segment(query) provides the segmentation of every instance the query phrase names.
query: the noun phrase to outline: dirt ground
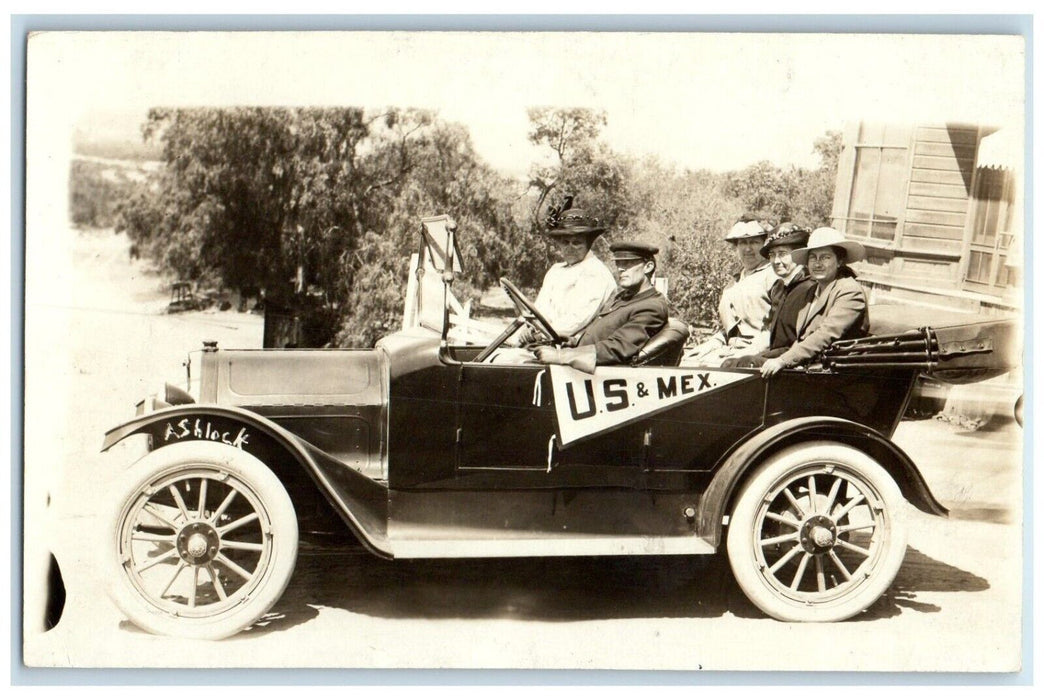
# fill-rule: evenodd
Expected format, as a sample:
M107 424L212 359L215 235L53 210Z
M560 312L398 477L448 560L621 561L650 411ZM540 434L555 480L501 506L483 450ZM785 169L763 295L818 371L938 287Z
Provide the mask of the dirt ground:
M385 562L356 549L304 548L287 593L260 625L223 642L193 642L147 635L128 622L104 594L110 575L104 559L113 478L136 457L140 446L119 446L104 456L99 450L105 430L132 416L134 403L163 381L184 381L186 351L200 349L202 339L216 339L221 347L261 347L262 317L234 312L164 314L168 288L144 263L128 259L126 239L108 232L71 234L70 265L51 270L28 269L37 278L26 304L25 536L26 540L24 658L26 665L67 667L532 668L734 670L898 670L1011 671L1019 668L1022 639L1022 431L1011 419L998 418L976 432L933 420L903 422L894 440L917 462L936 496L953 511L948 520L910 510L910 547L896 582L880 603L852 621L828 625L790 625L765 618L743 598L722 557ZM65 614L57 628L44 633L36 617L42 553L55 552L69 590Z

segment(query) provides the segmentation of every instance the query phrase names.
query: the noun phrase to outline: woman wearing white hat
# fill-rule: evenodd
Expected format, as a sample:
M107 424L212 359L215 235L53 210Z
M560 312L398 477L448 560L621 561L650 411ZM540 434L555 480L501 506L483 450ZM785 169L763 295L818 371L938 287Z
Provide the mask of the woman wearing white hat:
M733 226L724 239L733 246L742 269L734 276L735 282L723 290L718 309L721 330L687 353L682 363L689 365L720 366L725 359L739 355L756 354L768 348L769 342L768 322L771 310L770 291L777 278L768 261L760 252L769 231L758 221L744 217Z
M812 231L807 246L793 251L791 257L796 263L804 265L817 285L813 296L797 316L797 341L780 357L768 360L761 368L762 377L771 377L782 369L806 363L817 356L836 340L863 337L869 332L868 304L864 288L854 279L855 274L847 265L865 258L865 249L858 242L846 240L842 234L834 229L823 227Z

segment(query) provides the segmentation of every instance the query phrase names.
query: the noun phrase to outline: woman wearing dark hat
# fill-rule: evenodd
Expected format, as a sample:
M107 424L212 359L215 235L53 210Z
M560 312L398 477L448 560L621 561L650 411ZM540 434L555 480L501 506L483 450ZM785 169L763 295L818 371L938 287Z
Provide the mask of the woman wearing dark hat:
M758 221L744 217L733 226L725 238L733 247L742 269L734 275L735 281L723 290L718 309L721 330L686 354L682 364L692 365L719 366L727 358L745 354L754 354L767 349L769 342L768 323L771 310L770 291L777 278L767 261L759 252L765 242L768 230Z
M805 268L794 261L792 255L794 250L804 247L808 242L810 229L788 221L773 229L760 251L761 256L768 259L777 279L770 291L771 309L769 324L769 348L761 353L725 359L722 367L761 367L767 359L782 355L798 339L796 327L798 314L808 301L817 285L809 276Z
M816 284L813 295L797 315L797 341L779 357L767 360L761 367L762 376L771 377L782 369L807 363L821 353L834 341L867 336L869 329L868 303L864 289L855 279L855 274L847 265L865 258L865 249L858 242L846 240L840 232L826 227L813 230L806 246L793 251L791 255L795 262L805 265Z
M606 230L596 218L587 215L581 210L571 208L572 196L567 196L561 209L549 212L545 234L553 241L562 261L552 265L545 275L542 285L534 304L555 330L564 336L572 335L590 322L604 303L611 297L616 288L616 282L611 272L591 250L594 240ZM535 331L527 329L518 336L518 343L523 345L539 340Z

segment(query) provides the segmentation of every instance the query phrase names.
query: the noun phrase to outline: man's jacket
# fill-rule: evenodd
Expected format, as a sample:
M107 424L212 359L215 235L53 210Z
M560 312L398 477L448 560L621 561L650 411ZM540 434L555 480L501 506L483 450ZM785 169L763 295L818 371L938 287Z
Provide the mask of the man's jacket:
M595 345L596 365L617 364L627 364L647 341L667 324L668 306L666 299L653 287L628 298L619 291L601 308L593 321L577 335L575 346Z

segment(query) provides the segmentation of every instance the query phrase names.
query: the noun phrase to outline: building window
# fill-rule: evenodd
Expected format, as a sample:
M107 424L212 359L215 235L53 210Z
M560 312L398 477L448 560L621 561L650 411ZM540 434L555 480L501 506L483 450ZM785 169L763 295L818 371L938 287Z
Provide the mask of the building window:
M964 278L966 287L980 291L998 291L1015 284L1013 271L1006 263L1013 238L1011 227L1014 216L1014 175L1007 169L982 167L977 170L974 190L971 238L967 269Z
M855 145L855 157L848 209L843 219L845 232L854 237L890 242L895 240L897 225L903 210L905 189L909 168L911 129L901 127L861 124Z

